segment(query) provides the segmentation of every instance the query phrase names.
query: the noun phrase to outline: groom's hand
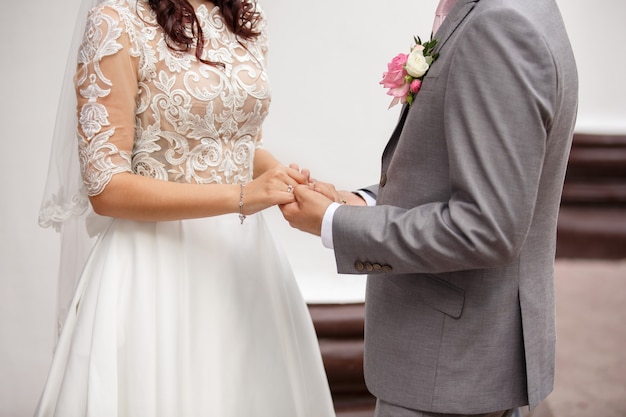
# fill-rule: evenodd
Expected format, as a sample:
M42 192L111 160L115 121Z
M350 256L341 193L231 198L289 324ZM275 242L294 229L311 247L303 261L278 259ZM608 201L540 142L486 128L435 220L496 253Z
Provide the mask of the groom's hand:
M289 222L290 226L305 232L320 236L323 217L328 207L332 201L320 193L315 191L308 186L304 185L299 185L293 190L296 201L292 203L281 205L280 209L284 217Z

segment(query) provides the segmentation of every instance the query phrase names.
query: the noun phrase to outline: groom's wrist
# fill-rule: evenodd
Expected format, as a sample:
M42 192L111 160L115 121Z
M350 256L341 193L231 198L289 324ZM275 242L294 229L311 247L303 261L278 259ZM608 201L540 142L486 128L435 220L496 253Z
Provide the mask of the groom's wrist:
M376 200L372 193L367 190L363 189L360 189L352 192L357 195L364 200L367 206L375 206L376 204Z
M323 246L329 249L334 249L333 234L332 228L334 215L337 208L341 206L341 204L334 202L327 207L322 220L321 233L321 238Z

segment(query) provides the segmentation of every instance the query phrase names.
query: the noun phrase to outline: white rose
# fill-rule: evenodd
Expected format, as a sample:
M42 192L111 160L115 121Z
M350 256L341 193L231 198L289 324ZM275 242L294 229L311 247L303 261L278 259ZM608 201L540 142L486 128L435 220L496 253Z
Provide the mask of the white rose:
M405 69L409 75L415 78L419 78L423 76L429 69L429 65L426 60L423 54L423 48L415 47L411 53L405 65Z

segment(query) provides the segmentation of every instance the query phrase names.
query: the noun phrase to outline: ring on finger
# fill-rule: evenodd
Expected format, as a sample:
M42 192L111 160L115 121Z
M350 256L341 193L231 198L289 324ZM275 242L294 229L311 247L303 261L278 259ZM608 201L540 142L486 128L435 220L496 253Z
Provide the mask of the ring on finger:
M293 191L293 187L292 185L288 185L287 188L287 192L290 193Z

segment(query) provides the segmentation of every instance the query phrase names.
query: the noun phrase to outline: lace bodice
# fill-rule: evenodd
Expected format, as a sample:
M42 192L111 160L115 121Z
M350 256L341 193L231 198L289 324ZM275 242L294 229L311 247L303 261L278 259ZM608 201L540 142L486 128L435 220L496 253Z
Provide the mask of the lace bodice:
M128 171L162 180L197 183L244 183L252 179L254 148L260 146L261 125L267 113L270 101L269 85L264 68L266 45L265 31L255 41L239 43L225 25L217 8L208 3L196 10L205 39L203 59L223 63L224 67L206 65L195 58L195 49L188 53L172 51L167 45L152 11L144 0L107 0L90 13L84 39L79 51L78 66L75 82L78 99L79 121L78 135L80 160L83 178L89 195L100 194L115 173Z

